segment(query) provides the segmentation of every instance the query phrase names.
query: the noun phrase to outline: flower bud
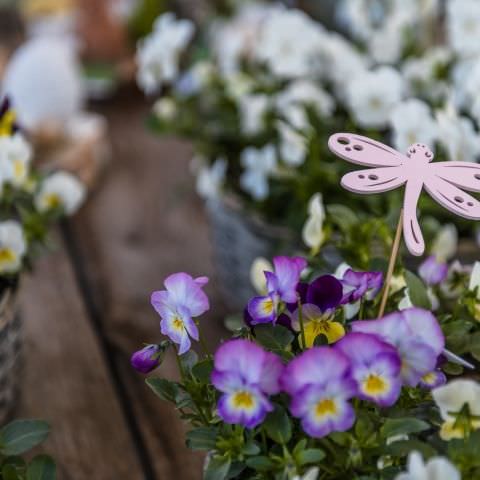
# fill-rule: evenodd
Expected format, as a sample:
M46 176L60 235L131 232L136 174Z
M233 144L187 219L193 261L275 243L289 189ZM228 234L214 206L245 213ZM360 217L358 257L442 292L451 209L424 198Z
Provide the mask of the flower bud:
M150 372L159 366L163 358L163 354L164 350L158 345L152 345L154 344L146 346L142 349L134 353L131 358L131 365L138 371L142 373L146 374Z

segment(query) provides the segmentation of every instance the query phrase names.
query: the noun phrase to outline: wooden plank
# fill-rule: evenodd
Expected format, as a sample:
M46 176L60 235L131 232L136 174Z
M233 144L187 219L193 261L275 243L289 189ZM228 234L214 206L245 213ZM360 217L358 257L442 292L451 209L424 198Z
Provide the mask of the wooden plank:
M129 359L131 353L145 342L157 342L160 338L159 319L149 304L150 292L161 288L164 276L177 271L186 271L194 275L206 275L213 278L208 291L215 314L206 316L201 320L206 324L207 340L212 346L223 333L220 320L223 308L215 283L207 225L201 202L194 193L193 180L189 168L191 149L175 140L161 141L145 129L145 120L148 110L139 95L132 95L98 110L109 119L113 150L113 162L101 188L73 224L73 238L78 239L77 264L85 271L105 334L116 349L117 364L154 464L157 479L170 478L192 480L201 478L202 456L191 454L184 445L184 427L172 408L153 396L144 384L143 379L130 368ZM176 375L175 363L170 359L161 367L160 374L171 377Z
M17 415L23 417L42 418L51 422L53 433L44 448L55 457L59 465L59 479L91 480L134 479L144 479L132 441L105 365L105 360L86 314L83 301L79 293L70 263L60 241L60 250L39 261L33 275L25 279L21 291L21 308L25 326L25 374L23 380L23 393Z

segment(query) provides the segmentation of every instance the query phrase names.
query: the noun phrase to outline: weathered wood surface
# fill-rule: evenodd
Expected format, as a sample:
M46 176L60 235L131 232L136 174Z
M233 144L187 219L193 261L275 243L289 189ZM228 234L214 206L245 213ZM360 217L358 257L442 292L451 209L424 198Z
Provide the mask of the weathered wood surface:
M195 275L207 275L213 279L208 291L215 314L202 318L208 326L207 341L212 347L222 334L221 321L222 303L214 285L208 229L201 202L195 194L189 168L191 153L188 147L174 140L160 140L147 131L144 126L148 108L139 94L127 94L114 102L96 108L109 119L113 151L113 160L97 190L78 216L63 230L68 258L63 250L43 261L35 275L28 283L24 295L24 312L27 322L27 340L29 348L24 400L21 414L48 418L55 428L48 448L61 464L61 479L162 479L195 480L201 478L202 456L190 453L184 445L184 427L172 407L154 396L145 385L143 379L130 368L129 357L144 342L154 342L160 340L159 319L149 304L150 292L162 288L162 279L170 273L183 270ZM173 359L168 359L157 374L173 378L177 371Z
M23 393L17 415L21 417L44 418L50 422L54 432L45 446L45 450L52 453L59 463L61 479L86 479L141 478L141 469L133 447L132 441L105 365L105 360L97 339L88 319L74 276L70 262L60 240L60 249L54 254L39 261L35 273L24 281L22 288L22 313L25 324L26 339L24 352L25 362L23 384Z

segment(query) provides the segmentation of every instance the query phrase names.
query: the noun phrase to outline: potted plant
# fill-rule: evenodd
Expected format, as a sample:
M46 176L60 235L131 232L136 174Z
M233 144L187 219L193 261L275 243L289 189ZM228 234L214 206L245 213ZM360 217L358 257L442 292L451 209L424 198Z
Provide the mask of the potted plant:
M22 273L31 268L37 257L48 245L48 229L66 215L72 215L79 207L85 198L85 187L73 175L61 171L43 172L31 168L33 153L30 145L16 124L14 111L10 109L8 101L3 101L0 113L0 347L0 380L2 387L0 394L0 419L4 420L14 404L18 375L21 341L20 334L21 322L17 314L16 299Z

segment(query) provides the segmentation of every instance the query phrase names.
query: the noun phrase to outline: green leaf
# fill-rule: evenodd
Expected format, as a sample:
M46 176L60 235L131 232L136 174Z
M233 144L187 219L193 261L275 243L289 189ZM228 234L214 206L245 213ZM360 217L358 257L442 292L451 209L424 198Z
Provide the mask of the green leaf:
M0 453L4 455L18 455L27 452L44 441L50 432L50 428L47 422L36 420L18 420L8 424L0 430Z
M442 369L447 375L456 376L460 375L464 372L464 367L461 365L451 362L447 362L446 364L442 365Z
M188 447L192 450L205 450L207 451L215 449L218 435L218 429L214 427L200 427L195 429L188 432L186 436L186 442Z
M263 427L270 438L277 443L282 444L286 444L290 440L292 433L292 427L290 419L285 410L281 406L276 406L275 410L268 415L263 425Z
M316 464L322 461L326 456L324 451L320 449L307 449L300 452L296 457L296 459L300 465Z
M282 351L292 343L294 336L287 328L279 325L275 326L271 325L259 325L255 327L254 331L256 339L261 345L270 350L275 351Z
M354 227L358 222L358 218L354 211L347 207L343 205L337 204L333 204L326 207L327 213L331 221L335 223L344 231L348 230Z
M46 455L41 455L36 457L35 457L29 465L27 471L27 480L55 480L56 476L56 467L55 463L52 458Z
M192 369L192 374L199 382L204 383L209 383L210 381L211 374L213 370L213 360L208 359L200 362L195 365Z
M385 423L381 429L381 436L385 439L401 435L408 435L421 432L430 429L431 427L428 423L422 420L411 417L405 417L407 418L393 419L387 419Z
M157 378L146 378L146 384L152 389L154 393L162 399L169 402L176 403L176 399L178 395L179 391L178 385L174 382L165 379Z
M243 319L243 316L239 314L232 314L234 315L230 315L225 318L224 323L225 328L231 332L236 332L241 329L245 327L245 323Z
M297 443L292 452L295 457L303 450L306 449L308 443L306 439L302 439Z
M410 271L405 271L405 278L408 289L408 293L412 304L418 307L426 309L430 311L432 307L430 299L428 295L427 290L424 284L420 278Z
M249 456L258 455L261 451L260 447L252 440L248 442L247 442L242 450L242 454Z
M264 456L258 456L254 457L251 457L246 460L246 463L248 467L258 471L269 471L273 469L274 465L273 461L268 457Z
M192 350L190 350L183 354L184 355L179 356L184 371L189 373L191 372L193 367L198 363L198 356L196 352Z
M16 468L12 465L8 464L2 467L1 471L2 477L1 475L2 480L21 480L21 478L18 473Z
M425 443L418 440L407 440L405 441L398 441L391 444L385 449L387 453L396 457L405 457L409 455L412 451L419 451L426 460L436 455L437 453L435 449L430 445Z
M471 338L470 345L470 350L473 356L476 360L480 361L480 332L476 332Z
M229 457L213 456L209 461L206 470L204 474L204 480L225 480L227 477L230 469L231 461Z

